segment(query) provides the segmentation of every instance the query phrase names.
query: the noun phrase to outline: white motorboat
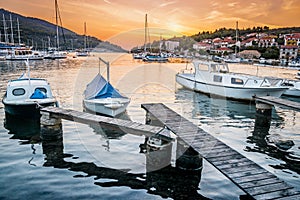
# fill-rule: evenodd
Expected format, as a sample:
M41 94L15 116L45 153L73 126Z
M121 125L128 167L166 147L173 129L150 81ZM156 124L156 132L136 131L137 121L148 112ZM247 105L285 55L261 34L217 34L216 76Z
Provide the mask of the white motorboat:
M176 81L181 85L187 88L195 91L213 95L220 96L233 99L242 100L252 101L254 96L271 96L280 97L289 87L282 86L283 80L274 81L270 82L267 78L258 77L244 74L230 73L227 63L221 63L201 61L193 61L194 69L195 69L194 73L178 73L176 76Z
M97 74L95 78L88 84L84 93L84 98L83 100L84 108L89 111L108 116L114 117L124 112L130 102L129 98L122 95L110 84L109 79L109 63L99 58L102 61L107 65L107 81L101 74Z
M45 79L35 78L30 78L30 68L27 61L28 70L26 75L22 75L19 79L12 80L8 82L7 89L2 101L4 105L5 112L11 115L16 116L39 119L40 115L39 108L46 106L57 106L57 100L53 95L49 83Z
M44 58L44 57L40 52L36 51L32 51L31 47L20 47L18 48L14 48L9 50L7 55L5 57L6 60L43 60Z
M44 56L45 59L53 59L51 60L59 59L63 59L67 58L67 53L62 51L58 51L54 50L56 51L49 51L47 55Z
M290 80L286 80L283 84L284 86L288 86L290 88L284 92L283 95L294 97L300 97L300 81Z

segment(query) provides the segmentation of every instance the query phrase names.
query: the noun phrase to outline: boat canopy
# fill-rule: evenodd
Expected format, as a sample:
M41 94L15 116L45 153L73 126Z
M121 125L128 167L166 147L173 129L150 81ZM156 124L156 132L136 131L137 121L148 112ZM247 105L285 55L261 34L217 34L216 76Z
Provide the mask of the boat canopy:
M47 98L47 97L46 93L40 90L41 89L36 89L34 93L30 96L30 99L43 99Z
M87 86L85 91L84 92L85 99L92 99L109 98L123 98L123 96L104 78L99 73Z

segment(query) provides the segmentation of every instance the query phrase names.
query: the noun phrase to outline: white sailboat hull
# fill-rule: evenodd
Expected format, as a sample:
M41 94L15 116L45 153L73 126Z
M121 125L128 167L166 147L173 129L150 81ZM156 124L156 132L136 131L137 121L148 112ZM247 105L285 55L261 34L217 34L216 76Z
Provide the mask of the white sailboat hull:
M128 98L102 98L98 99L89 99L91 100L84 99L83 102L85 108L90 111L101 114L109 116L114 117L124 112L125 112L126 109L130 101L130 99Z

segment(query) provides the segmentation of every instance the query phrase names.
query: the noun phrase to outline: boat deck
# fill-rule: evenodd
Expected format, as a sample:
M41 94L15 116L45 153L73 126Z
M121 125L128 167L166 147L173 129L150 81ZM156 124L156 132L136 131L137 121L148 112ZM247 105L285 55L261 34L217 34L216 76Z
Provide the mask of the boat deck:
M210 163L248 195L255 199L300 199L300 192L293 187L284 182L268 171L239 153L230 147L198 127L163 104L143 104L142 106L147 112L164 126L168 128L191 147L198 152Z

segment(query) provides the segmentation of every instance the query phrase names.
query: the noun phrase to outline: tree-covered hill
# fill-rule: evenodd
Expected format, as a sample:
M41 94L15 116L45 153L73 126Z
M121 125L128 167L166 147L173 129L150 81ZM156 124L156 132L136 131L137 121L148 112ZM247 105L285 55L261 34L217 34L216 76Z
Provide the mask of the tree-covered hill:
M4 22L5 20L7 38L10 42L12 41L11 32L11 24L13 28L13 39L15 43L19 43L18 32L18 27L17 19L19 22L19 30L21 43L24 43L29 46L32 46L36 49L45 49L49 47L56 47L56 25L46 21L37 18L27 17L2 9L0 9L0 19L1 42L5 42L4 27ZM84 35L80 35L68 29L59 27L59 35L60 45L61 49L68 50L74 49L79 49L84 47ZM94 48L98 46L102 41L92 36L87 36L87 48ZM118 46L112 45L114 51L126 51ZM10 14L12 19L12 24L10 18ZM3 21L3 14L5 19Z

